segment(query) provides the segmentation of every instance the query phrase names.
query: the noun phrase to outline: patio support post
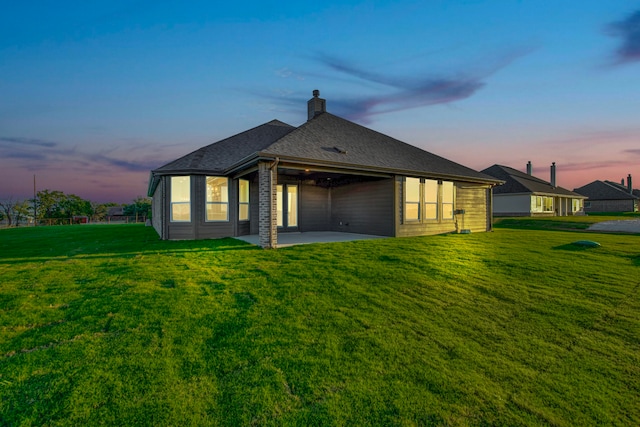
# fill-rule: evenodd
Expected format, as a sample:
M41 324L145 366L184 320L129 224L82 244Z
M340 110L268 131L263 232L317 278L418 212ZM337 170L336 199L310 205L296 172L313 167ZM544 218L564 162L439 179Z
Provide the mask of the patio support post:
M276 199L277 169L277 164L270 162L259 162L258 166L259 180L259 245L263 248L277 248L277 203Z

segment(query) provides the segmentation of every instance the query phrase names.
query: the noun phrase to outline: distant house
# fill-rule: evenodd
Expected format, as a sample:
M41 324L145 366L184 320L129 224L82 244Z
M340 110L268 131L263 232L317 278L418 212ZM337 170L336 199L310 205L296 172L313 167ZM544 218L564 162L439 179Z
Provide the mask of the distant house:
M587 197L585 204L584 212L636 212L639 210L640 190L633 190L631 175L628 175L626 187L624 184L624 180L620 183L605 180L605 181L596 180L584 186L574 189L574 191Z
M556 166L554 162L551 167L551 183L531 175L531 161L527 166L527 174L512 168L496 164L482 171L483 173L504 181L503 185L493 188L493 215L498 216L563 216L584 214L583 205L585 196L555 185Z
M151 172L148 195L153 198L153 225L162 239L195 239L258 235L261 247L277 247L278 233L314 231L336 231L389 236L411 236L462 231L486 231L491 229L491 189L499 180L326 112L326 101L314 90L314 96L308 103L308 121L297 127L275 120L201 148Z
M124 216L124 207L120 206L112 206L107 209L107 216L110 217L120 217Z

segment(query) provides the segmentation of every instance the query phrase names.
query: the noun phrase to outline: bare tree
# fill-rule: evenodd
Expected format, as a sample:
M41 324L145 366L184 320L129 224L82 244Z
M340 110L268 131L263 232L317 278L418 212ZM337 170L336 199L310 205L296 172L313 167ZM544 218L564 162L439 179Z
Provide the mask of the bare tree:
M11 198L9 198L4 201L0 202L0 209L2 210L3 214L7 219L8 224L9 228L12 225L13 221L14 209L17 202L15 201Z

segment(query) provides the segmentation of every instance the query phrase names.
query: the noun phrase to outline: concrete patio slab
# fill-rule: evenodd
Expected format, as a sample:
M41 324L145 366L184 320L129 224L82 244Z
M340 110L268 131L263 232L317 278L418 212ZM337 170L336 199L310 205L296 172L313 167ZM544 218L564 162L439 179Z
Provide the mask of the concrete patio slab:
M635 219L633 220L615 220L607 221L596 223L590 226L588 230L593 231L617 232L640 233L640 220Z
M387 238L387 236L383 236L360 234L353 233L335 232L325 231L327 232L297 232L279 233L277 247L279 248L297 245L317 243L325 243L375 239ZM246 236L240 236L235 238L258 246L259 240L259 235L248 235Z

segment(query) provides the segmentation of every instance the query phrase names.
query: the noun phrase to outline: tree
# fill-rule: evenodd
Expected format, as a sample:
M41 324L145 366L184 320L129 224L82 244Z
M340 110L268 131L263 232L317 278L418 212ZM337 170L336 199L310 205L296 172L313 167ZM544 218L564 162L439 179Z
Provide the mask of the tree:
M38 219L47 218L62 218L61 204L65 197L64 193L60 191L51 191L47 189L38 192L37 191Z
M147 218L151 216L151 209L152 205L151 203L151 199L147 197L140 197L140 196L135 199L133 204L126 205L123 210L124 215L131 216L141 216Z
M22 200L24 201L17 202L14 206L14 216L15 226L19 226L21 222L26 220L30 217L32 217L32 203L28 200Z
M10 227L13 225L14 208L17 202L12 199L14 198L9 198L2 202L0 202L0 208L2 211L3 216L7 219L8 224L6 224Z
M38 206L38 218L41 219L45 218L50 219L64 219L71 218L75 216L92 216L94 211L91 202L83 199L76 195L72 194L68 195L60 191L54 190L53 192L47 189L37 192Z

